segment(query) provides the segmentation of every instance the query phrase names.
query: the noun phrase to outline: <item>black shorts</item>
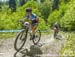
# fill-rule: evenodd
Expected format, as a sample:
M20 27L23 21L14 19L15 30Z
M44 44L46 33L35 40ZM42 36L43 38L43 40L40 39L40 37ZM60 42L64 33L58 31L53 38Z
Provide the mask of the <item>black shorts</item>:
M32 21L31 25L33 26L38 25L38 23L35 19L34 21Z

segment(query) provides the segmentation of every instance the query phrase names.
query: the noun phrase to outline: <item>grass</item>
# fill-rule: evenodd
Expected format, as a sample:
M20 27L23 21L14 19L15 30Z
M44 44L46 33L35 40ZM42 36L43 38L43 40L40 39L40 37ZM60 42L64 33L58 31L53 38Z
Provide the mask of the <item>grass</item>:
M3 39L12 38L16 37L16 33L0 33L0 39Z
M61 51L61 53L62 57L66 56L65 55L67 56L65 57L75 57L75 32L69 32L65 33L66 38L65 36L66 40L66 42ZM63 56L63 55L64 55L64 56Z

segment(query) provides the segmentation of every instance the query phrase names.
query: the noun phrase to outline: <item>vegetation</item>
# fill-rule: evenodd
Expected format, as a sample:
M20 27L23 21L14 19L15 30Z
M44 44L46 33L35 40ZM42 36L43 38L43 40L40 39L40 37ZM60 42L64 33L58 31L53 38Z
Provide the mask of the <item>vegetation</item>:
M4 30L17 29L15 30L23 28L22 27L22 26L19 22L20 19L23 19L26 14L25 9L28 7L32 7L33 11L33 13L34 13L38 16L40 20L39 29L44 30L49 28L47 25L46 27L46 24L50 26L50 28L51 28L55 22L58 22L60 25L61 29L63 29L63 31L75 31L75 0L53 0L55 1L49 0L41 0L41 3L38 3L37 0L30 0L28 1L24 4L25 3L21 4L23 6L16 6L16 12L13 12L12 14L11 10L8 5L4 4L4 5L0 3L0 30ZM67 39L65 40L67 40L65 45L62 49L61 54L63 55L67 54L65 55L69 55L68 56L69 57L70 54L71 55L75 56L75 44L74 46L75 40L75 32L71 33L73 32L67 32L69 33L64 33L64 34L69 36L65 38ZM3 35L1 36L0 37L0 38L4 37L4 34L0 33L0 35ZM17 0L17 4L19 1L20 0ZM7 33L6 34L7 36Z
M14 37L18 34L14 33L0 33L0 39L5 39L12 38L16 38Z
M18 8L16 12L11 13L11 10L10 9L8 10L8 8L6 8L6 10L2 10L0 14L0 28L1 30L6 29L7 30L7 29L21 29L21 26L19 22L20 19L23 19L26 13L25 13L25 8L27 8L27 7L32 7L33 8L33 13L36 13L36 15L41 16L41 14L40 11L38 10L38 8L37 8L37 4L36 4L38 2L30 1L23 6ZM45 25L43 25L41 23L43 23L44 24L43 18L40 17L40 20L42 20L42 22L39 23L42 25L42 27L40 26L41 28L44 27L45 28ZM3 8L7 6L5 6ZM33 4L32 4L33 3ZM7 10L7 11L6 10Z
M74 27L75 23L75 15L74 17L75 13L75 10L74 12L75 8L75 1L72 1L67 4L68 5L69 5L66 11L65 10L65 15L62 17L60 23L61 21L61 26L65 28L63 29L70 31L71 30L75 30L75 25Z
M9 7L12 11L13 12L17 11L16 10L16 0L9 0Z
M75 23L75 10L74 12L75 8L75 1L71 0L60 0L62 1L58 0L60 1L54 1L56 0L53 1L47 0L43 2L40 3L40 4L36 1L35 0L31 0L31 1L26 2L28 3L24 3L26 4L20 7L17 7L16 12L13 12L12 14L11 9L8 8L8 5L6 5L2 6L2 9L0 9L0 28L1 30L6 29L20 29L21 27L20 22L19 24L19 20L23 18L24 17L26 13L25 14L25 9L28 7L32 7L33 9L33 13L35 13L39 16L40 20L43 20L39 23L41 23L45 24L45 22L49 24L47 25L50 25L52 28L52 25L56 22L58 22L63 30L68 31L70 31L75 30L75 25L74 27ZM42 27L46 28L46 26L41 24L40 26L42 30ZM55 4L58 3L57 5ZM18 1L20 0L16 0ZM7 9L4 9L5 8Z
M75 55L75 33L73 32L68 32L63 34L67 35L66 36L66 42L64 46L61 51L61 57L74 57Z
M59 0L53 0L52 10L58 9Z

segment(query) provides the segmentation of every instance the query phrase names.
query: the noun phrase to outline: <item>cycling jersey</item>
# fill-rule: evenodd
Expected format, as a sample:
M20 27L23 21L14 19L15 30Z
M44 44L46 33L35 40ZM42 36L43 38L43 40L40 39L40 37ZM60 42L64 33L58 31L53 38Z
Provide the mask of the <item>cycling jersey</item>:
M33 15L32 13L31 18L28 16L27 17L26 15L27 19L31 19L31 24L33 25L37 25L35 24L39 22L35 19L38 17L34 14Z
M31 15L31 20L34 21L32 20L36 20L36 15L34 14ZM30 19L30 17L29 16L25 16L28 18L26 19Z
M33 15L32 13L31 18L28 16L27 15L27 19L30 19L32 20L32 24L38 23L37 19L36 21L37 16L34 14Z

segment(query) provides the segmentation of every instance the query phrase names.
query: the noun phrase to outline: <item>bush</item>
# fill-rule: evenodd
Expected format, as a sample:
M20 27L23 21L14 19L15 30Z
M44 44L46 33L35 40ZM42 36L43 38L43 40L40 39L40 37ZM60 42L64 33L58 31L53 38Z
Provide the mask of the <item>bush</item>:
M66 33L67 34L63 33L66 35L66 43L62 49L61 52L61 57L67 56L68 57L74 57L75 55L75 43L74 45L75 41L75 33L71 32L70 32ZM68 37L67 38L67 36L68 36Z
M65 14L61 20L61 26L64 27L64 30L69 30L67 31L74 30L75 30L75 2L73 1L68 4L69 6Z
M51 10L51 1L47 0L43 2L44 3L39 4L39 9L41 13L41 16L44 18L42 19L47 19L49 14L50 14Z
M57 10L55 11L51 14L50 15L48 19L50 26L52 27L54 23L59 21L60 17L60 15L61 13Z
M75 30L75 25L74 27L75 23L75 16L74 18L75 14L75 10L74 12L75 8L75 1L73 0L67 0L65 1L69 1L65 3L64 0L58 1L60 2L59 5L59 9L54 11L51 10L52 5L52 1L47 0L43 2L40 4L39 4L35 1L31 1L33 0L29 1L24 5L22 7L18 7L16 12L12 13L11 13L10 9L6 8L9 6L2 6L2 8L0 12L0 29L20 29L22 27L19 22L20 19L24 18L24 17L26 14L25 9L28 7L32 7L33 11L33 13L37 14L35 15L42 17L40 19L44 19L46 22L48 17L48 21L47 24L49 21L49 25L51 25L51 26L56 22L58 22L61 26L61 27L65 29L63 30ZM41 26L40 24L41 29L42 29L46 28L45 23L43 20L41 20Z
M20 23L19 24L19 20L24 18L26 14L25 11L26 8L28 7L32 7L33 11L33 13L34 13L38 16L42 15L41 14L38 9L37 6L36 2L32 1L30 1L23 6L18 8L17 11L18 12L11 13L10 9L6 11L7 10L2 10L4 11L0 12L0 28L1 30L6 29L6 30L9 29L21 29L22 27Z
M62 3L60 3L59 9L54 11L49 15L48 19L49 23L51 26L52 27L55 22L58 22L62 29L64 28L66 30L65 26L63 25L66 25L62 22L65 22L65 18L63 21L63 18L66 14L66 10L67 11L69 6L68 5L70 4L67 3L66 5L63 1ZM68 23L67 21L66 23Z

